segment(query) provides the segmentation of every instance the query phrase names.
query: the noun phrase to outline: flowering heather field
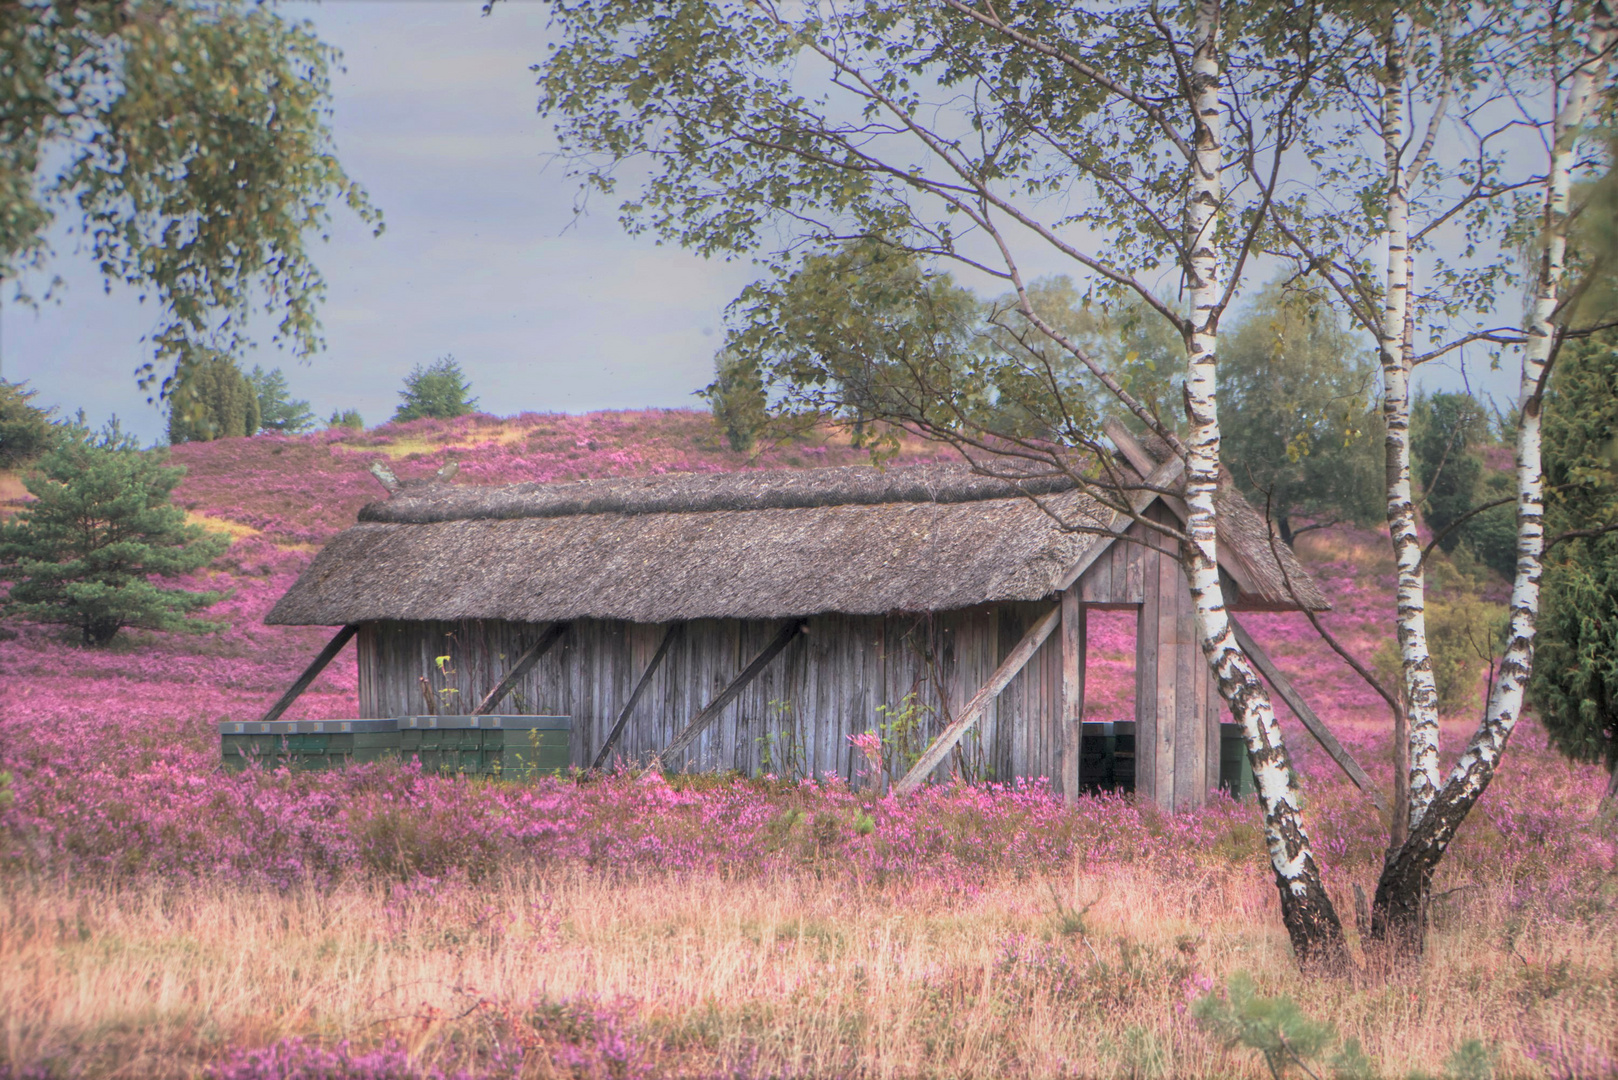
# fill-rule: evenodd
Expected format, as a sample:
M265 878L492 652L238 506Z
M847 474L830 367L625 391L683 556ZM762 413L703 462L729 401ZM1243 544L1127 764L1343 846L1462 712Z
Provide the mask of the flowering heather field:
M0 766L13 776L0 827L0 1077L207 1076L228 1080L454 1077L1265 1076L1262 1059L1199 1028L1188 1006L1239 971L1359 1040L1382 1074L1436 1073L1464 1039L1483 1040L1498 1076L1594 1076L1618 1072L1618 852L1593 813L1603 778L1559 759L1530 722L1439 874L1431 956L1419 974L1392 985L1307 984L1293 973L1251 807L1224 800L1200 815L1169 819L1120 798L1088 799L1070 813L1041 786L939 789L900 805L831 782L769 783L640 774L520 786L424 776L408 766L372 766L335 774L219 773L215 721L257 716L322 644L325 631L263 627L262 615L325 541L381 490L365 469L385 456L404 479L458 460L467 483L743 468L704 413L648 412L462 421L180 446L173 456L191 471L176 496L200 519L237 537L207 582L235 592L211 614L229 629L197 638L126 632L107 650L87 650L32 626L0 644ZM1374 777L1391 777L1387 721L1377 699L1291 615L1246 616L1246 622ZM1373 885L1383 832L1370 806L1293 724L1288 731L1338 908L1352 921L1354 884ZM1308 535L1302 553L1337 605L1327 621L1363 658L1375 651L1390 604L1392 566L1376 536L1340 529ZM1090 716L1129 717L1133 619L1111 613L1091 619ZM355 669L349 652L298 702L293 717L355 715ZM757 463L776 467L858 460L856 451L831 443L767 450Z

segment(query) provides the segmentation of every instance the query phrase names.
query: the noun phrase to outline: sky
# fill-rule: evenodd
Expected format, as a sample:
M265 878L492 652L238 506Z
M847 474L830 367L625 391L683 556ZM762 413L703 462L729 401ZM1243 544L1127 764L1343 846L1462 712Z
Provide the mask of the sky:
M331 241L312 251L330 287L321 315L328 348L305 363L271 346L267 330L242 363L284 370L295 398L308 399L319 417L353 407L371 425L388 419L411 367L453 354L468 375L482 410L496 414L699 405L692 392L709 382L726 304L759 272L746 261L713 261L624 234L610 205L601 202L582 218L574 213L576 184L548 154L555 146L549 123L537 113L532 64L545 55L545 8L538 3L505 3L485 19L481 0L340 0L322 5L287 3L284 14L312 19L321 37L343 50L345 70L334 72L334 129L340 158L385 214L386 230L379 239L353 217L338 215ZM93 425L114 415L146 443L162 438L165 416L136 385L133 372L151 353L146 341L158 314L122 287L106 291L89 260L58 230L52 270L67 287L34 312L8 303L0 314L0 378L28 381L40 403L67 415L82 407ZM1426 373L1428 385L1456 385L1461 379L1455 366ZM1473 385L1503 381L1474 368Z

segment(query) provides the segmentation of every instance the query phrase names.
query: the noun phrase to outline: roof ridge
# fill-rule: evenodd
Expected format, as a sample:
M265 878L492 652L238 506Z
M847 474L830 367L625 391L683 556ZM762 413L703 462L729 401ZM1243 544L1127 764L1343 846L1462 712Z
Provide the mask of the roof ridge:
M391 499L370 504L360 510L359 521L404 524L419 524L457 520L545 518L600 514L701 513L903 503L962 503L1055 494L1079 487L1071 476L1050 472L1017 477L987 475L966 464L933 463L888 469L863 465L721 473L669 473L643 477L618 477L553 483L530 483L484 487L431 483L410 486Z

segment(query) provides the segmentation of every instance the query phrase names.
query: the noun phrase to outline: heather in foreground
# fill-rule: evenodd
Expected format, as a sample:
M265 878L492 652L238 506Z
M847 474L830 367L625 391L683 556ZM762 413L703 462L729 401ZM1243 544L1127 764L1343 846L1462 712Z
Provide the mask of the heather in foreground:
M1041 787L939 789L905 805L829 785L629 774L597 781L500 786L378 766L340 774L224 774L154 763L77 777L37 768L19 776L4 814L8 885L0 912L0 1014L7 1016L3 1058L19 1075L284 1077L551 1076L1265 1076L1262 1055L1196 1019L1195 1003L1251 977L1256 992L1357 1041L1377 1075L1436 1069L1472 1039L1502 1076L1610 1073L1618 1000L1612 845L1589 819L1600 778L1561 762L1531 730L1518 758L1463 836L1437 887L1429 960L1411 981L1367 986L1298 977L1282 930L1251 807L1225 801L1201 815L1166 818L1109 796L1066 810ZM1353 790L1322 773L1306 775L1321 841L1361 882L1375 879L1381 836Z

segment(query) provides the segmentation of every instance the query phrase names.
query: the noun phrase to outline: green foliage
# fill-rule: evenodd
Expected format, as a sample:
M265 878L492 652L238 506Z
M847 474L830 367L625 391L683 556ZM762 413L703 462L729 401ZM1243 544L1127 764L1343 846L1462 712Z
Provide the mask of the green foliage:
M1417 396L1412 403L1411 453L1415 475L1422 488L1421 505L1427 525L1441 538L1439 548L1453 554L1462 544L1492 571L1509 578L1515 572L1516 552L1515 507L1508 504L1465 517L1482 505L1514 494L1514 481L1510 475L1487 470L1480 449L1491 441L1490 416L1474 398L1464 393L1442 392Z
M1370 522L1384 511L1382 425L1374 399L1376 372L1363 341L1343 328L1334 310L1318 298L1273 285L1264 290L1221 343L1218 375L1223 458L1237 484L1260 507L1267 505L1284 541L1293 542L1292 518L1300 513L1316 518Z
M751 453L769 418L767 397L763 384L763 379L757 365L744 359L727 349L722 349L714 356L716 378L702 391L732 450L742 453Z
M1253 978L1240 970L1229 977L1226 994L1207 993L1192 1004L1192 1014L1198 1024L1232 1048L1240 1046L1259 1052L1274 1080L1293 1075L1340 1080L1374 1080L1380 1074L1355 1038L1342 1039L1333 1024L1309 1018L1287 994L1272 998L1258 995ZM1447 1058L1442 1080L1489 1080L1493 1077L1495 1053L1477 1039L1464 1040ZM1407 1080L1432 1080L1425 1073L1415 1072Z
M404 388L400 393L402 401L392 419L395 423L428 417L446 419L466 415L476 410L477 400L467 396L471 387L452 354L437 359L425 367L418 363L406 378Z
M1339 1046L1340 1039L1334 1025L1309 1018L1287 994L1274 998L1259 996L1252 976L1238 971L1229 977L1226 995L1206 994L1192 1005L1192 1014L1198 1024L1231 1047L1244 1046L1261 1054L1272 1076L1279 1080L1295 1069L1313 1072L1309 1065ZM1344 1044L1332 1063L1356 1068L1363 1059L1357 1043ZM1358 1074L1333 1068L1334 1075L1349 1076Z
M162 451L141 452L113 423L97 436L78 426L67 429L24 481L33 499L10 522L0 523L0 578L12 582L3 613L36 622L64 624L78 629L86 645L105 645L125 626L171 631L210 632L220 627L186 617L218 601L223 594L163 586L153 579L173 579L200 569L225 550L230 538L185 523L185 514L169 500L185 470L164 465Z
M159 4L114 0L7 5L0 14L0 47L7 77L0 120L0 277L11 281L50 262L47 234L60 212L74 217L103 276L155 297L162 311L152 336L157 355L143 370L142 386L158 378L157 365L188 363L205 347L240 352L255 295L277 320L276 337L306 355L322 346L315 311L325 286L305 247L306 235L327 229L333 204L342 204L380 230L380 217L337 161L329 127L330 69L338 54L314 35L310 22L284 20L274 6L243 0L182 0ZM162 372L164 390L173 388L169 371Z
M353 408L334 411L327 421L327 428L343 428L355 431L364 430L364 423L360 413Z
M261 421L259 397L254 384L229 357L215 354L197 364L186 367L169 395L168 439L171 444L211 441L220 438L250 436L258 431Z
M1479 683L1489 665L1504 651L1509 627L1509 610L1504 606L1479 599L1463 576L1451 566L1436 563L1429 565L1434 577L1433 592L1443 594L1447 599L1429 601L1426 610L1427 637L1440 714L1452 716L1483 706ZM1373 668L1385 686L1403 686L1404 675L1397 644L1390 640L1378 647L1372 658Z
M1482 709L1483 701L1478 692L1478 682L1485 668L1503 652L1507 639L1509 612L1506 607L1446 590L1452 599L1428 602L1427 611L1427 634L1440 712L1445 715L1456 715L1469 708Z
M1530 690L1546 726L1559 748L1576 759L1603 762L1609 770L1618 767L1618 533L1568 539L1551 550L1546 557L1536 651ZM1548 390L1543 421L1548 534L1597 529L1618 520L1618 354L1611 334L1566 344Z
M976 298L945 275L926 272L912 255L889 244L874 240L846 244L829 253L807 256L799 268L776 281L761 281L747 288L729 310L732 326L726 351L736 369L758 372L762 386L781 390L784 406L834 416L852 424L857 435L866 436L873 421L924 421L952 428L961 410L981 414L989 389L969 358L977 342L979 306Z
M286 434L296 434L314 427L315 419L308 401L291 399L289 387L285 376L279 368L266 372L257 364L246 376L255 393L259 411L259 425L262 430Z
M48 412L31 404L31 400L38 392L24 388L25 384L0 381L0 468L14 468L38 456L48 448L56 433Z

